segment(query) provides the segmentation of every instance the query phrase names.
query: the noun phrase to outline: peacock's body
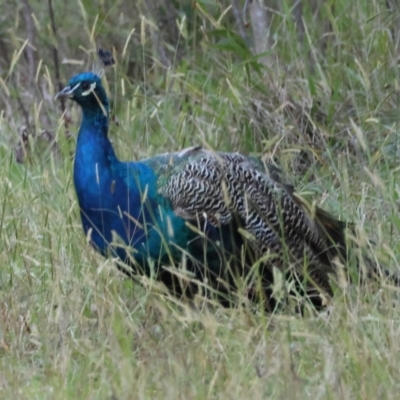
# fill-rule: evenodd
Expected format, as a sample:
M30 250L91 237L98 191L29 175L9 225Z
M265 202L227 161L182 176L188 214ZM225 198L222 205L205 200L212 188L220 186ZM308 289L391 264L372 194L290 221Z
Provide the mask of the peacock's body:
M318 208L311 214L294 192L292 187L282 182L276 168L270 164L235 153L217 153L197 147L189 148L177 153L166 154L136 162L123 162L118 159L108 138L108 99L100 79L96 74L88 72L73 77L67 86L56 97L69 96L82 107L83 116L78 136L74 168L74 179L84 230L94 247L104 255L116 256L131 267L133 272L152 275L161 280L176 294L192 294L198 290L197 282L204 282L219 293L221 302L230 302L229 292L237 287L239 282L247 282L249 296L254 296L257 279L261 278L262 295L271 293L268 288L273 279L272 266L295 278L310 293L331 293L328 274L335 271L333 259L337 256L343 260L346 253L344 234L345 224L336 220ZM167 266L179 267L174 270Z

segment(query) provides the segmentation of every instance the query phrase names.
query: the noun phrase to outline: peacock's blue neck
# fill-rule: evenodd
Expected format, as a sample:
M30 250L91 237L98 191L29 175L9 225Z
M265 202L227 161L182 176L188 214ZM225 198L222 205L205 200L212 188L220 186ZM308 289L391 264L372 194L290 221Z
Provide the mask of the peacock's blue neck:
M115 158L115 152L108 138L108 110L104 108L104 111L98 107L94 108L83 108L83 115L78 137L77 152L81 152L82 148L86 152L82 154L86 160L85 164L90 163L92 159L101 163L107 160Z
M173 235L170 225L175 227L178 232L182 231L185 222L174 215L168 202L159 196L157 190L157 177L155 172L150 166L143 162L122 162L117 159L113 148L108 138L108 117L100 110L83 108L83 117L78 136L74 168L74 181L82 218L83 227L86 234L90 233L92 242L98 250L105 254L109 250L123 260L127 258L126 251L123 247L114 249L110 244L113 240L113 231L122 239L124 244L136 249L134 257L141 265L146 264L148 256L154 259L162 259L167 256L162 245L164 238Z
M96 107L83 107L83 115L81 124L78 135L75 158L74 169L74 181L80 204L84 206L84 200L89 194L97 195L102 190L102 186L109 183L110 178L110 170L111 166L114 162L118 162L114 150L108 137L108 111L106 107L103 111L99 106Z

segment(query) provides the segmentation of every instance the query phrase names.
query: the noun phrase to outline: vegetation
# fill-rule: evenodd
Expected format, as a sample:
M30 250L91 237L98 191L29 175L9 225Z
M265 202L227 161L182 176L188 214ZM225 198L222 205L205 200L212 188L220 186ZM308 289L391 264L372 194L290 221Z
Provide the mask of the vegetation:
M212 399L397 398L398 392L400 309L398 290L384 281L362 287L340 283L328 312L301 317L289 311L271 315L251 311L244 307L227 311L214 304L200 311L164 296L150 281L141 286L118 274L112 260L104 260L91 249L82 233L71 175L75 136L79 123L79 109L67 103L61 105L53 100L54 93L74 74L92 67L96 46L113 49L117 64L106 76L113 108L111 136L122 159L135 159L200 143L216 149L272 156L299 190L336 216L356 223L357 241L385 266L396 271L400 249L399 186L399 15L397 1L335 0L301 2L299 7L292 0L272 1L267 10L257 0L249 1L243 18L240 1L136 1L85 1L1 1L0 44L0 397L24 399Z

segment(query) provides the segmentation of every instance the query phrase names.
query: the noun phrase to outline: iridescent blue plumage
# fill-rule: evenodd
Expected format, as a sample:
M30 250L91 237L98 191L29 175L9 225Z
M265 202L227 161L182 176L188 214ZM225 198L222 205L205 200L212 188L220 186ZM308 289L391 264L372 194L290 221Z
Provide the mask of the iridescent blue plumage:
M90 238L94 246L105 256L110 252L124 261L132 258L131 252L134 248L133 258L143 267L147 264L148 259L165 260L167 256L163 241L168 241L175 235L172 230L167 229L167 223L172 225L182 234L183 220L174 215L168 202L157 193L157 178L151 168L143 163L123 162L118 160L108 137L108 118L109 106L107 96L98 76L92 73L83 73L72 78L67 87L57 96L69 96L82 107L83 116L78 136L74 167L74 181L79 204L84 231ZM117 238L113 234L117 235L123 241L117 246L111 246ZM125 253L130 247L130 257ZM146 199L143 203L144 192Z
M161 280L176 294L191 294L198 290L197 284L205 282L225 296L240 286L239 281L244 282L250 297L255 296L256 281L260 277L263 289L260 297L270 293L268 288L272 280L272 268L277 267L286 275L294 277L310 295L332 294L328 274L335 271L334 257L346 258L344 232L345 224L336 220L318 208L313 210L313 218L301 199L296 196L292 187L282 181L278 170L271 165L236 153L217 153L194 147L175 153L166 154L136 162L122 162L117 158L108 136L109 106L107 95L99 78L95 73L87 72L74 76L57 96L70 97L81 106L83 114L78 136L74 167L74 180L84 230L94 247L104 255L116 256L131 267L134 273L154 274L156 278ZM178 267L173 272L164 266ZM263 257L263 263L254 262ZM182 283L183 274L188 278Z

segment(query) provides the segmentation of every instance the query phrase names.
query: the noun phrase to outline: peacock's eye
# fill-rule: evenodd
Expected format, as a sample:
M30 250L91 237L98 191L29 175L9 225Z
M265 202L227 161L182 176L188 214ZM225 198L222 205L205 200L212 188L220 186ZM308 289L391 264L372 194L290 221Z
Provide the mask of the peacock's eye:
M88 82L83 82L81 85L82 90L84 91L88 90L90 86Z

